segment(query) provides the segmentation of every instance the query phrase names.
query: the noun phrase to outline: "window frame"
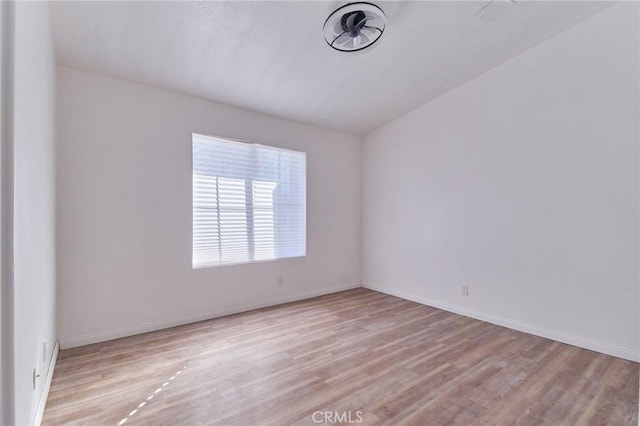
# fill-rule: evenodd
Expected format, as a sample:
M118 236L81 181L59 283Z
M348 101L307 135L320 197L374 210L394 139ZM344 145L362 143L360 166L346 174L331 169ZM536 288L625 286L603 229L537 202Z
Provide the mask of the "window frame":
M258 263L279 261L304 258L308 255L307 244L307 226L308 222L307 211L307 193L308 189L307 168L307 153L303 151L299 151L278 146L257 143L239 139L193 132L191 136L191 269L194 270ZM219 263L211 263L195 265L193 245L195 235L194 228L194 184L193 180L194 172L194 137L218 139L223 141L268 147L283 151L287 151L302 155L304 166L304 193L302 204L304 207L304 214L302 218L304 221L304 242L302 254L293 256L280 257L276 257L269 259L255 259L243 261L235 261ZM247 228L247 240L248 248L247 252L253 252L255 245L253 224L254 218L254 207L253 203L245 203L246 207L246 211L247 223L249 223L249 216L251 216L251 231ZM244 179L245 185L245 198L253 197L253 183L256 179ZM216 176L216 187L218 184L218 180L222 176ZM247 190L247 187L251 188L250 194ZM219 198L215 201L219 204ZM254 253L249 257L254 257Z

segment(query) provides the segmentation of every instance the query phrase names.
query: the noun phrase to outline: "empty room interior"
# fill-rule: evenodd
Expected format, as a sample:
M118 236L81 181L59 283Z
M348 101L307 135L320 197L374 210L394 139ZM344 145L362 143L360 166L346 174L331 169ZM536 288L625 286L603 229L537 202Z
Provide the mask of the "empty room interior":
M6 1L0 3L0 283L0 426L55 425L454 425L638 425L640 346L640 3L636 1L371 1L363 2L315 1Z

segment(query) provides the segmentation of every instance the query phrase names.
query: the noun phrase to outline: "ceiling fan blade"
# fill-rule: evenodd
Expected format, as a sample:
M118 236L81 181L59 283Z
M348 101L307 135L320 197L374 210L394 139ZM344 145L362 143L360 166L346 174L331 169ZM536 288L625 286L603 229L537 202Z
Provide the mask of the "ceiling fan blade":
M370 39L364 34L361 32L359 36L361 40L359 41L363 44L365 44L369 43Z
M350 37L348 37L348 39L344 41L341 45L344 48L348 50L354 49L353 48L353 41L354 39Z
M378 33L378 29L377 31L376 29L371 27L366 26L362 29L361 30L361 34L366 35L370 38L375 38Z
M340 46L345 49L347 50L351 50L354 48L355 38L351 37L347 35L346 38L341 38L340 42L341 40ZM338 43L335 44L338 45Z
M381 32L383 31L376 27L367 25L361 29L361 33L362 32L369 34L371 37L375 37L378 33L383 33Z
M366 15L355 25L361 29L365 26L366 22L369 19Z
M335 39L331 45L333 46L338 45L344 45L350 41L351 39L347 33L345 32L342 33L342 34Z

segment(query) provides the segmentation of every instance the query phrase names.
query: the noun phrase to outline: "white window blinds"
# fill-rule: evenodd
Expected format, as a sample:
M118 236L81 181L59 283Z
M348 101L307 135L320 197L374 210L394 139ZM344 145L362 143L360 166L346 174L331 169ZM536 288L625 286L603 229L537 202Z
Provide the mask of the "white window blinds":
M255 144L251 144L193 134L193 230L192 263L194 268L302 256L306 255L306 157L305 153Z

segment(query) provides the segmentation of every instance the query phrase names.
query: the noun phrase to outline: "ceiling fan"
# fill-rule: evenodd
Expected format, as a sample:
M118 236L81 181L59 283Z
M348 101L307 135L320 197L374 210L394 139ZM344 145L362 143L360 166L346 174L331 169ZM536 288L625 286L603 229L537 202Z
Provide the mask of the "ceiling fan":
M384 32L386 23L386 16L381 8L371 3L363 2L358 2L345 5L332 12L326 20L323 26L324 37L328 45L335 50L346 52L353 52L360 51L372 45L381 38Z

